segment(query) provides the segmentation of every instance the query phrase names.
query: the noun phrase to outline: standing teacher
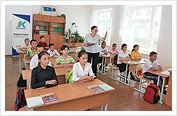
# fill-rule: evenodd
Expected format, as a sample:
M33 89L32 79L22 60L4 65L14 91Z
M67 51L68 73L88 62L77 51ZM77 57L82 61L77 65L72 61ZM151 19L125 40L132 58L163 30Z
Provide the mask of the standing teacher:
M103 39L98 33L97 35L98 30L97 26L92 26L91 29L91 33L90 33L85 36L84 45L83 43L84 47L84 48L88 54L88 61L90 64L92 59L92 68L93 72L95 75L96 77L97 71L97 63L99 58L100 46L101 41L105 41L107 34L107 30Z

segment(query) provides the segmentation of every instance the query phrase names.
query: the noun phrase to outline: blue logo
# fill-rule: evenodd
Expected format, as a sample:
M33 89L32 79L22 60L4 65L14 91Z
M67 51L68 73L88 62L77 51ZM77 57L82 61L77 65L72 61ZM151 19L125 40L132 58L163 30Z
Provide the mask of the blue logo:
M19 21L16 28L20 29L18 28L22 29L26 29L25 25L26 23L26 21Z

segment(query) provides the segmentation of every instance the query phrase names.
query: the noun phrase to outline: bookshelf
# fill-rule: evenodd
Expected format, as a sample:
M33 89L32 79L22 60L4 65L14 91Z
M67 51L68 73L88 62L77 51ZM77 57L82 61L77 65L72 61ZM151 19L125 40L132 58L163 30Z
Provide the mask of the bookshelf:
M57 49L59 53L60 51L61 46L64 44L64 40L65 24L65 19L64 17L52 16L37 14L33 14L33 39L37 40L37 42L38 44L40 40L40 36L44 36L46 38L46 42L48 46L51 43L55 44L56 49Z

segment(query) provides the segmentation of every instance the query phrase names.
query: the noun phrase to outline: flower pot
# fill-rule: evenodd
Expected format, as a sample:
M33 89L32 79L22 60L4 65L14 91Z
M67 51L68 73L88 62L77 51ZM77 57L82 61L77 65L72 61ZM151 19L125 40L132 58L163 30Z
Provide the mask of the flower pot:
M70 39L67 39L68 44L70 41Z

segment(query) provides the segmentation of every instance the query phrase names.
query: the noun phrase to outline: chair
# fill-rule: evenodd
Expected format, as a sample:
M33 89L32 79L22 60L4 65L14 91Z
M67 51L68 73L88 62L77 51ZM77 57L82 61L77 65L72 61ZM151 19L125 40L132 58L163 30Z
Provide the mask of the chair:
M135 88L134 89L139 92L144 93L142 90L142 83L145 82L147 82L149 86L151 80L147 78L146 78L143 76L139 76L140 80L139 87L139 89ZM146 81L144 81L144 80L145 80Z
M111 76L108 76L110 78L114 80L117 80L114 78L114 72L115 70L119 70L119 68L114 64L115 57L116 55L115 54L110 54L110 63L112 64L110 66L112 67L110 69L111 69ZM113 59L113 61L112 60ZM113 62L113 63L112 63Z

